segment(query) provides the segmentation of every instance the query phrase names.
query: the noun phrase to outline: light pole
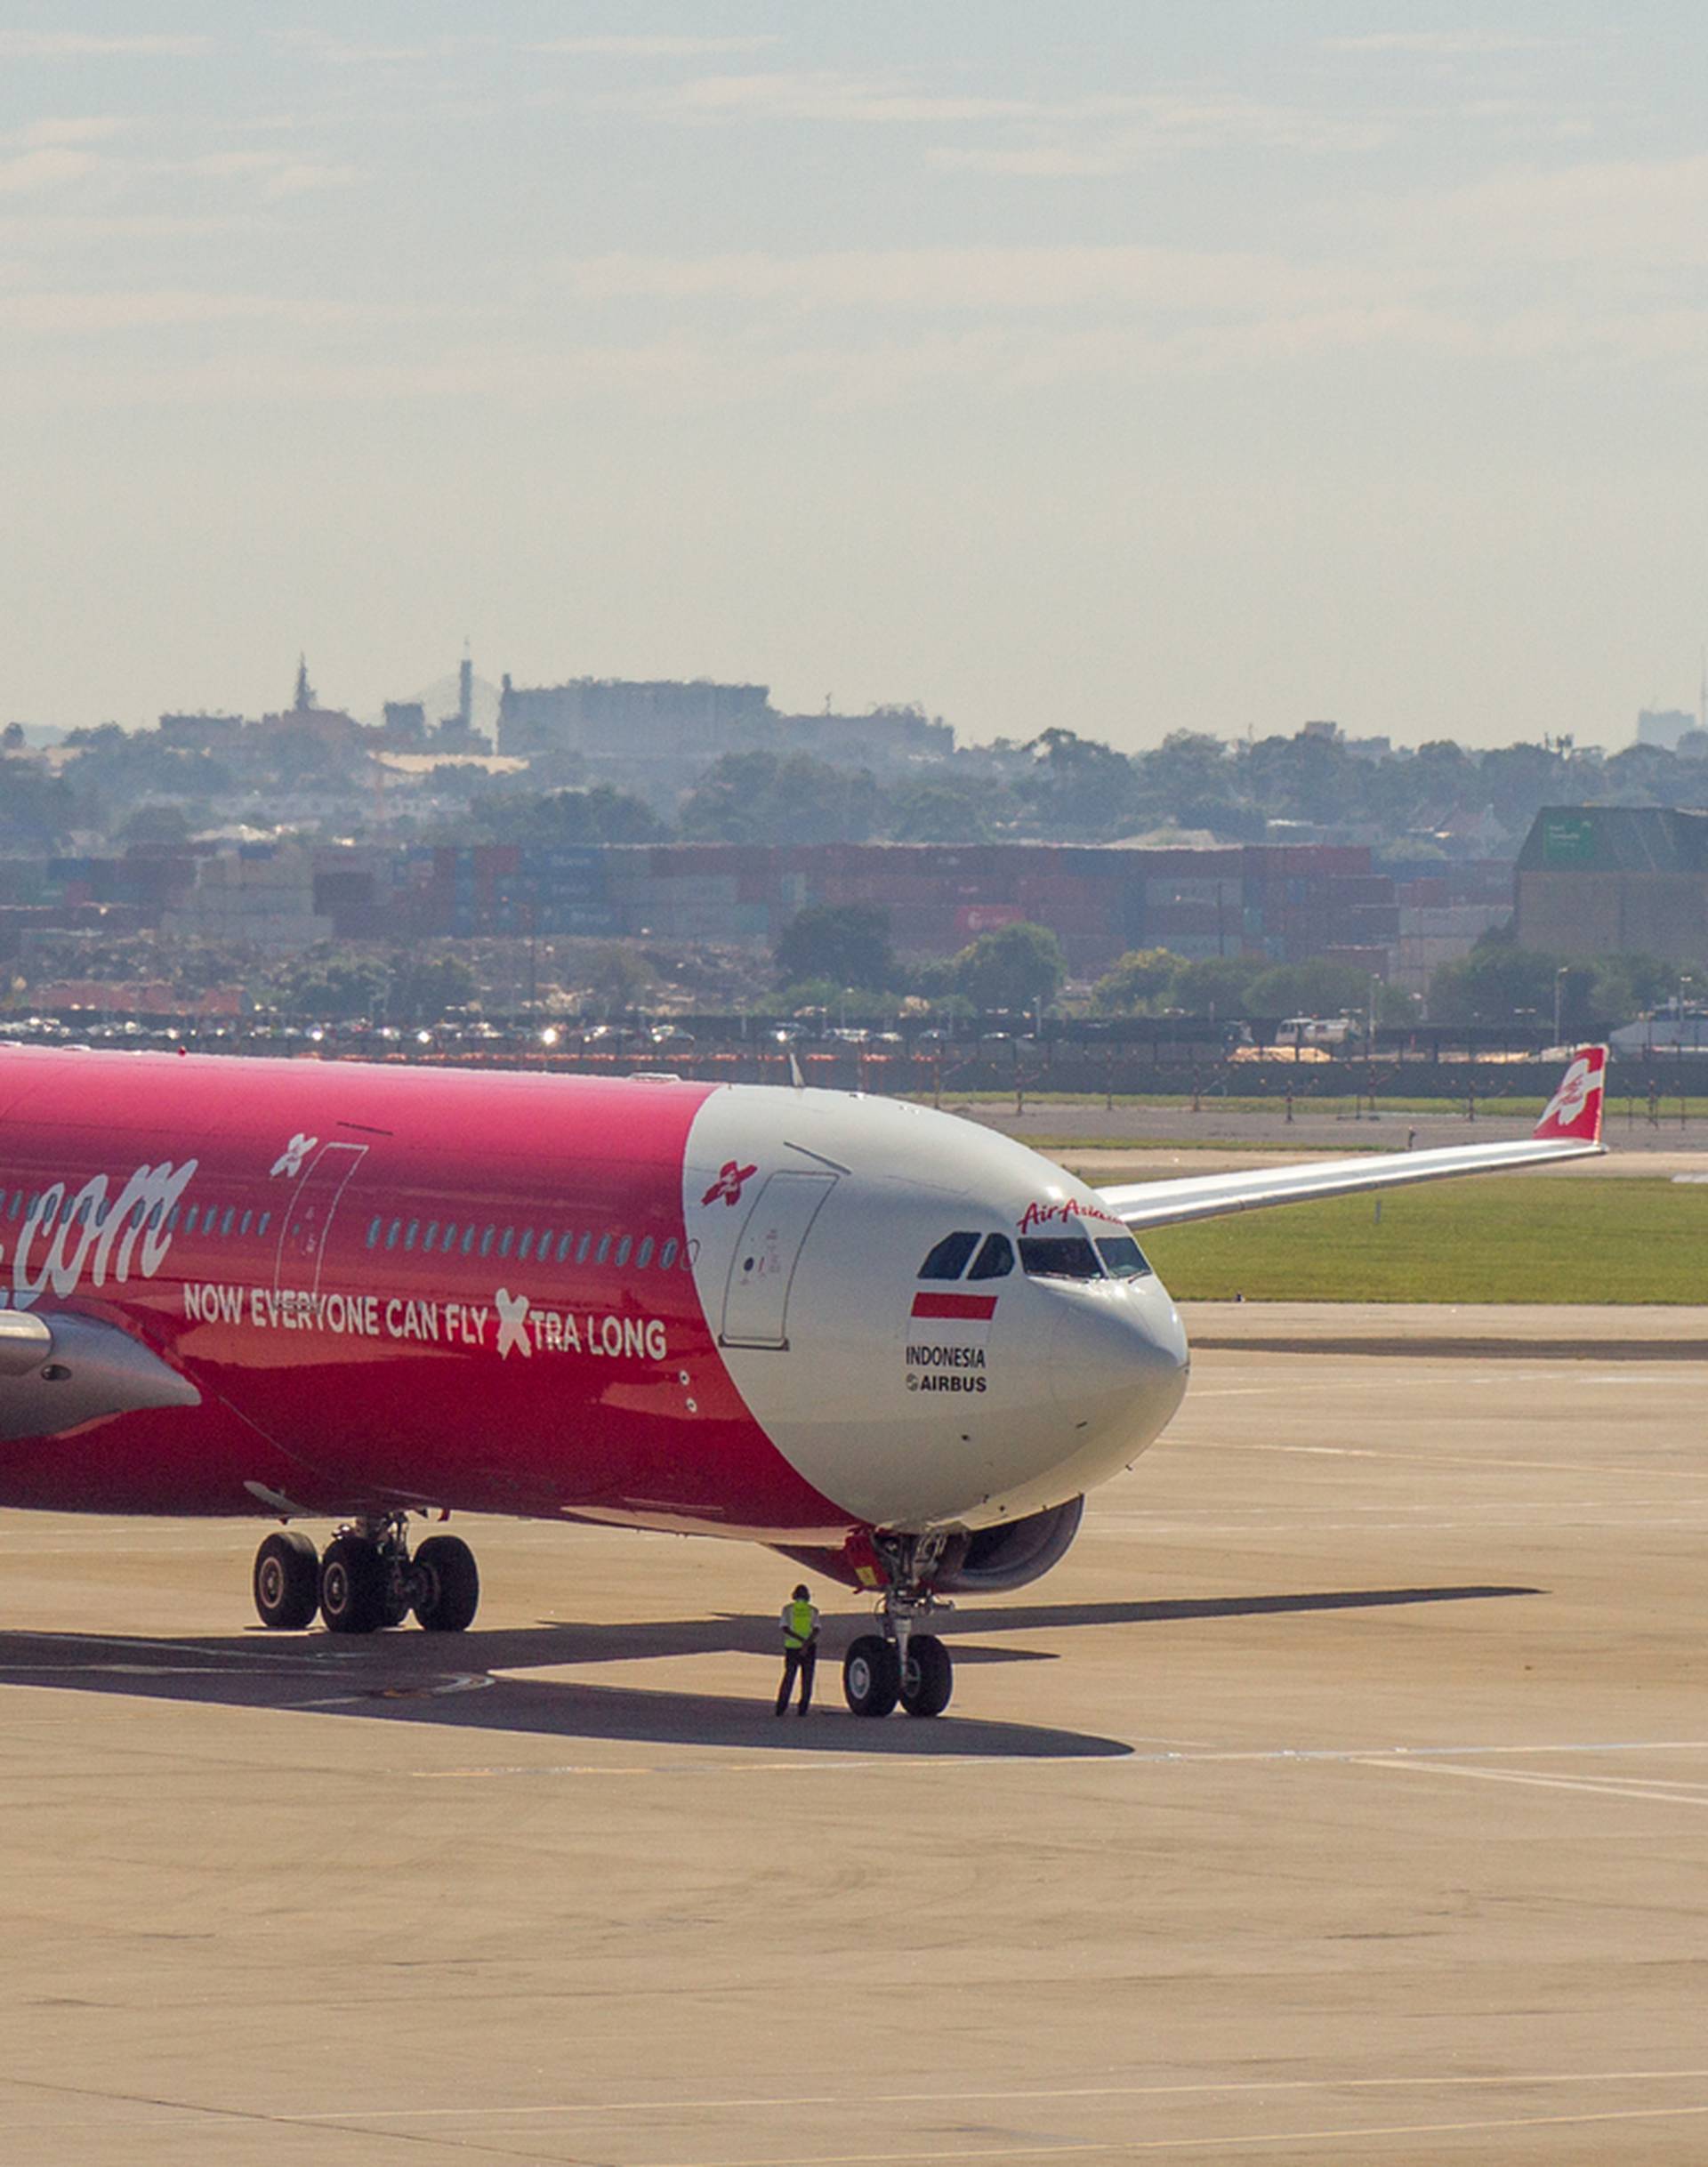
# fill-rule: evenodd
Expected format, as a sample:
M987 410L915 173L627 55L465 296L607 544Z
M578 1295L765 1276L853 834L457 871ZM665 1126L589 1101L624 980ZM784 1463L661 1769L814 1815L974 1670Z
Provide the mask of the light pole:
M1563 965L1557 968L1554 982L1554 1025L1553 1029L1554 1043L1557 1048L1562 1042L1562 1006L1564 984L1568 968Z

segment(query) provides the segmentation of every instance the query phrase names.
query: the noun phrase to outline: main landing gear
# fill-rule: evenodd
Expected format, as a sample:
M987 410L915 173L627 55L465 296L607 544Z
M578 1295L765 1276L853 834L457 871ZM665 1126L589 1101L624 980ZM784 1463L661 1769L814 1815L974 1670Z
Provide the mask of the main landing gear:
M898 1704L908 1715L924 1718L942 1714L953 1693L953 1663L940 1638L918 1627L935 1611L953 1607L932 1596L929 1583L946 1539L941 1536L877 1538L877 1544L890 1571L890 1583L883 1594L880 1632L858 1636L850 1645L844 1658L843 1686L847 1704L855 1715L877 1718L889 1715Z
M401 1624L410 1612L430 1631L461 1631L473 1621L479 1599L479 1574L472 1551L459 1537L430 1536L411 1557L407 1543L407 1515L399 1513L361 1520L341 1528L321 1555L306 1535L291 1528L270 1535L258 1548L254 1568L254 1605L263 1625L298 1631L310 1624L318 1609L330 1632L362 1635Z

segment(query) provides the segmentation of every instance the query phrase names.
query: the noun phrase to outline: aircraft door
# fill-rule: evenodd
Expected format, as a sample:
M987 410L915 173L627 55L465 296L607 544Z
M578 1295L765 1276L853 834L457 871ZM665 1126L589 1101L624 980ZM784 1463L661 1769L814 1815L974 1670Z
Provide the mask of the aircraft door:
M721 1341L723 1345L781 1350L787 1349L787 1312L789 1294L800 1255L814 1221L838 1178L834 1172L778 1172L769 1176L750 1211L732 1255L724 1294Z
M281 1229L276 1261L275 1291L293 1290L311 1293L318 1292L326 1238L337 1204L368 1147L334 1142L326 1144L295 1180Z

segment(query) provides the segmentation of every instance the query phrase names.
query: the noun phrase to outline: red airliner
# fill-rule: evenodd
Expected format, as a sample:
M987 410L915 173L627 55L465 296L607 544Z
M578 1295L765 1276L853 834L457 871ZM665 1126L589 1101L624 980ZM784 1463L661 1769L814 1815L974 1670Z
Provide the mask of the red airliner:
M437 1533L410 1549L412 1520L467 1510L712 1535L766 1543L879 1600L882 1629L853 1642L843 1680L856 1712L937 1714L950 1698L949 1657L926 1624L941 1597L1021 1587L1059 1561L1077 1531L1084 1492L1125 1468L1164 1429L1185 1394L1188 1350L1177 1311L1134 1240L1134 1229L1245 1209L1599 1152L1605 1048L1579 1051L1532 1139L1092 1190L1005 1136L907 1103L803 1089L13 1048L0 1055L0 1505L107 1513L266 1516L285 1524L259 1546L253 1591L268 1626L362 1633L404 1622L456 1631L475 1615L479 1574L464 1542ZM291 1521L338 1523L323 1552Z

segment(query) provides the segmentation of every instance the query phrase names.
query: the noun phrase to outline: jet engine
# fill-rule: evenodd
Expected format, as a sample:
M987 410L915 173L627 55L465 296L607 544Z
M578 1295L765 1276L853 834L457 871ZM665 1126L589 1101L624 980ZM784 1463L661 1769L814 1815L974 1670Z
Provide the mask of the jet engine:
M1001 1594L1025 1586L1043 1576L1061 1560L1078 1532L1084 1500L1077 1496L1062 1504L1020 1519L948 1538L928 1580L931 1592L942 1595ZM779 1544L773 1546L782 1555L842 1584L867 1591L877 1586L870 1543L862 1535L840 1551Z
M931 1583L934 1591L945 1595L1003 1594L1037 1581L1060 1561L1078 1533L1084 1509L1084 1497L1076 1497L1059 1505L1026 1518L950 1539Z

